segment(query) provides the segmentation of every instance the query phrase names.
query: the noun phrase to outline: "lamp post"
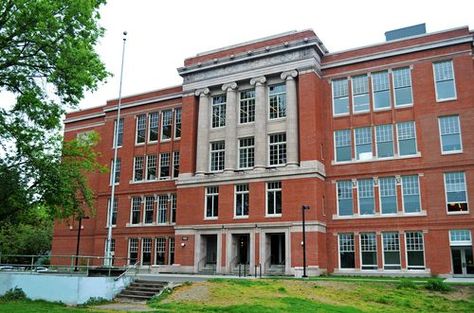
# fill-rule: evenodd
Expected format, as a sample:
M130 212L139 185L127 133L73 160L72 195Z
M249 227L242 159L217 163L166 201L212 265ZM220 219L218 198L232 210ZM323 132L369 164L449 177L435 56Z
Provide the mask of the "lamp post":
M310 209L310 206L306 205L303 205L301 209L302 209L302 233L303 239L302 237L303 255L303 273L302 277L305 278L309 277L306 274L306 247L305 228L305 211Z
M78 263L80 244L80 240L82 224L82 219L89 219L89 217L87 216L83 216L81 213L78 218L78 226L77 239L76 252L75 263L75 267L74 271L77 272L78 270Z

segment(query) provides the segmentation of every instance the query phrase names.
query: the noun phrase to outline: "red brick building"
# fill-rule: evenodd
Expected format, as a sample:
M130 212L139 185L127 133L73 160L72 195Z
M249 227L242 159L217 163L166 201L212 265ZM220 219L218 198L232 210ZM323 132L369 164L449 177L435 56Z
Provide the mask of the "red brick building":
M301 271L303 263L302 228L302 206L306 204L306 255L309 274L332 273L367 274L474 275L472 234L474 227L474 215L468 199L474 199L474 95L473 32L464 27L426 34L418 26L387 33L387 42L330 54L312 30L291 32L199 54L186 60L178 72L183 78L183 85L127 97L122 101L117 170L116 203L114 207L113 248L115 257L123 257L157 272L204 272L233 273L242 263L253 272L292 274ZM68 114L65 121L65 139L93 130L100 134L101 163L112 165L117 99L102 106ZM111 181L109 173L91 176L91 184L97 194L97 216L82 223L81 255L104 255ZM74 254L77 230L75 223L58 222L54 232L53 254Z

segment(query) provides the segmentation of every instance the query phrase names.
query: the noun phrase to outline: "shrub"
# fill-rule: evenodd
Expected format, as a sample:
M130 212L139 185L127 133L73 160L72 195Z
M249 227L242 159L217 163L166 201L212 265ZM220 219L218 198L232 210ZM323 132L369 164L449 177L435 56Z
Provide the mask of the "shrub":
M13 301L26 300L28 299L25 293L21 288L16 287L9 290L2 296L0 296L0 301L6 302L9 301Z
M405 279L401 279L398 283L397 285L397 289L416 289L417 287L415 283L411 280Z
M447 292L451 291L452 289L452 287L451 287L440 279L429 279L426 284L425 287L427 289L432 291Z
M92 306L104 304L109 303L110 301L102 297L90 297L86 302L81 305L82 306Z

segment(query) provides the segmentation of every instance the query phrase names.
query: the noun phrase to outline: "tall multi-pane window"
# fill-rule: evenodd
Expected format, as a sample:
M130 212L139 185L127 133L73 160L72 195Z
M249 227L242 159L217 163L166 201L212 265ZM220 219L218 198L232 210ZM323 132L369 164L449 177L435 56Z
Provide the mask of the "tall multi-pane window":
M116 142L117 143L117 147L121 147L123 144L123 140L124 124L124 120L125 119L121 118L119 123L118 130L116 129L117 125L117 121L115 119L114 124L114 133L113 142L112 146L115 147ZM117 137L116 138L115 133L117 133Z
M415 124L412 120L408 122L397 123L397 130L398 148L398 152L400 156L413 155L417 153L417 148L415 130Z
M143 238L142 241L142 255L141 262L142 260L142 265L150 265L151 263L152 242L152 239L150 238Z
M401 268L400 257L400 251L399 232L386 232L382 234L383 251L384 269L389 270L396 270Z
M156 173L157 169L157 156L155 155L147 155L147 169L146 174L147 180L155 180L157 177Z
M175 117L174 134L174 138L180 138L181 136L182 118L182 110L181 108L177 108L176 110L175 108Z
M380 198L381 214L397 214L397 198L396 181L395 177L384 177L379 179L379 190Z
M421 210L420 196L419 181L418 175L411 175L407 176L401 176L402 182L403 206L405 213L413 213L420 212Z
M248 184L239 184L235 186L235 216L237 217L241 217L248 216L249 212L249 188Z
M425 268L424 255L423 233L419 231L414 232L405 232L406 244L407 268L407 269L412 270L421 270Z
M132 201L131 218L131 224L139 224L141 221L140 217L141 215L141 205L142 201L141 197L132 197Z
M220 171L224 170L225 160L225 141L218 141L216 142L211 142L210 144L211 148L210 155L210 171L213 172Z
M445 188L446 194L447 209L448 213L453 212L468 212L468 204L467 191L465 177L465 172L450 172L448 173L444 173Z
M339 267L342 269L351 269L355 268L355 263L354 240L354 234L350 233L346 233L342 234L339 234Z
M141 114L137 116L136 123L136 143L138 144L143 143L145 142L146 134L146 114Z
M377 269L377 248L376 233L361 233L360 236L361 260L361 269L366 270Z
M355 144L356 160L365 160L372 159L373 155L372 150L372 132L370 127L366 127L362 128L355 128Z
M157 218L157 223L160 224L166 224L167 222L167 217L168 199L168 195L160 195L158 198Z
M452 116L445 116L439 118L439 124L441 140L441 145L442 153L444 154L462 152L461 134L459 117L457 114Z
M348 180L341 181L337 181L337 190L338 212L338 216L344 216L353 215L353 194L352 181Z
M137 156L135 157L134 158L134 168L133 181L142 181L144 177L143 172L144 174L144 168L143 170L144 164L144 157L142 156Z
M156 238L155 245L156 243L155 264L158 265L163 265L165 264L166 246L166 238L162 237L158 237L160 238Z
M179 176L180 162L180 152L178 151L174 151L173 154L173 177L176 178Z
M165 152L167 153L161 153L160 156L160 179L166 179L170 178L170 158L171 156L169 152Z
M281 182L268 182L267 185L267 215L278 215L282 213L282 191Z
M378 158L393 157L394 153L393 142L393 128L391 124L385 125L379 125L375 127L376 135L376 140L377 156Z
M149 137L148 141L150 142L154 142L158 140L159 117L159 112L153 112L149 114Z
M255 120L255 90L247 90L240 92L240 97L239 106L240 104L239 113L239 120L241 124L246 123L254 122Z
M129 238L128 258L128 264L133 265L137 262L138 258L138 249L139 243L138 238Z
M213 187L207 187L206 190L206 218L217 218L218 216L219 200L218 202L219 192L219 187L215 186L211 186Z
M177 196L176 194L172 194L170 195L171 199L171 205L170 222L172 223L176 223L176 219L177 201Z
M274 134L269 135L269 166L281 165L286 164L287 160L286 143L286 133L280 133Z
M472 245L471 231L470 230L462 229L458 229L454 230L450 230L449 232L450 244L452 246L457 246Z
M344 129L346 130L339 130L334 132L335 144L335 154L336 154L335 158L336 162L351 161L352 157L351 145L352 145L351 135L351 131L348 129Z
M453 65L452 60L437 62L433 64L435 82L436 98L437 101L450 100L456 98L456 91L455 86Z
M225 126L226 114L226 96L224 95L218 95L220 96L216 96L212 97L212 117L211 124L212 128L216 128Z
M163 141L170 140L172 135L172 129L173 111L171 110L166 110L162 112L162 116L161 133L161 140Z
M110 179L110 184L114 183L113 182L114 177L115 179L115 184L117 184L120 182L121 164L121 159L119 158L118 157L115 164L115 168L114 166L114 162L112 159L111 164L111 169L110 174L111 172ZM111 174L114 173L114 175Z
M372 73L371 76L372 80L373 92L374 110L384 109L390 107L390 85L388 71L379 71L381 72Z
M333 115L338 115L345 114L349 113L349 101L348 80L345 78L332 81L333 108Z
M370 104L369 95L369 89L368 78L367 74L352 77L352 90L353 112L356 113L361 112L365 112L369 111L369 102Z
M254 165L254 154L255 144L254 137L246 137L248 138L243 138L239 139L239 169L243 169L252 168Z
M374 196L374 192L373 179L361 179L357 181L358 185L358 191L359 213L361 215L366 215L375 214Z
M145 224L149 224L153 223L153 219L155 202L155 197L153 196L146 196L145 199L144 219L144 221Z
M286 117L286 85L282 84L277 85L269 86L269 118L274 119Z
M413 104L412 89L411 75L411 71L409 67L405 67L403 68L393 69L392 72L393 83L394 87L394 91L395 107L404 106Z
M118 199L116 198L114 198L114 204L112 210L112 225L116 225L117 221L118 205ZM107 207L107 220L106 224L108 228L109 225L110 215L110 204L111 200L109 197Z
M174 264L175 254L175 238L170 237L168 241L169 251L168 265L172 265Z

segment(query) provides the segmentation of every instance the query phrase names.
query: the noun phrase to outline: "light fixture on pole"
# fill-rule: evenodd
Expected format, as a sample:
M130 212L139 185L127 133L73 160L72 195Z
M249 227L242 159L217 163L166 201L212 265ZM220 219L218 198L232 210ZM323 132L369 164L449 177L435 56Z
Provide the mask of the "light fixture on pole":
M305 211L310 209L310 206L306 205L303 205L301 209L302 209L302 237L303 259L303 273L302 277L304 278L308 277L306 273L306 245L305 226Z

